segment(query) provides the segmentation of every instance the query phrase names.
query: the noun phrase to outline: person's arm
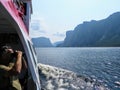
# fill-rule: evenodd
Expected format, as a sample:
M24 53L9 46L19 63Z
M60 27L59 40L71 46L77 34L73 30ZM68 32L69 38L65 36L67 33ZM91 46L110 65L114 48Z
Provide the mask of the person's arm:
M15 75L17 75L21 72L22 64L22 52L20 51L15 52L17 53L16 60L16 62L14 63L9 63L9 65L8 66L2 65L0 65L0 71L1 75L7 77Z
M8 76L10 74L7 72L11 70L11 67L8 67L4 65L0 65L0 75L3 76Z
M15 68L16 73L20 74L19 73L21 72L22 64L22 52L20 51L15 52L17 53L16 61L14 67L12 68Z
M2 65L0 65L0 75L6 77L8 77L13 75L13 70L12 69L14 65L14 63L9 63L9 65L8 66Z
M22 66L22 52L21 51L17 51L16 54L16 60L13 67L12 66L11 70L8 71L10 76L16 75L20 74Z

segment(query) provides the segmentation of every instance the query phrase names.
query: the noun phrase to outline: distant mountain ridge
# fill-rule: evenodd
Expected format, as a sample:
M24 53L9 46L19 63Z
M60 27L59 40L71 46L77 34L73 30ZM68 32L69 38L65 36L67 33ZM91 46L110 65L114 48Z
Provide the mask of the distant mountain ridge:
M35 47L53 47L53 46L50 40L48 39L50 38L42 37L38 37L36 38L32 38L33 43Z
M58 41L52 44L55 46L55 47L64 42L62 41Z
M93 47L96 46L105 47L120 46L120 12L117 12L111 15L107 18L102 20L97 21L93 20L89 22L83 22L83 23L76 26L74 30L68 31L66 33L66 38L65 38L63 43L58 46L63 47L85 47L89 46Z

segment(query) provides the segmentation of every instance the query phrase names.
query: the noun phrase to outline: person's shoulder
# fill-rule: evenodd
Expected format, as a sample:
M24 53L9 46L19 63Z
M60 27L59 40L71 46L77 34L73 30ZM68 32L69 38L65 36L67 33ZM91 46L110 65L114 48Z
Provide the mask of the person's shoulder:
M10 70L10 67L4 65L0 65L0 69L4 70L8 70L6 71Z

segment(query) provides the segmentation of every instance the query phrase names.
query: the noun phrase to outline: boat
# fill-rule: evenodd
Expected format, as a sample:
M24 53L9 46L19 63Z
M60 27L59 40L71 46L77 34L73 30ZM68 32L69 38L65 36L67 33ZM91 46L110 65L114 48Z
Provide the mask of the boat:
M24 54L25 59L28 65L27 80L27 90L41 90L41 86L40 81L38 68L37 63L37 57L34 46L29 35L30 26L31 14L33 13L32 4L32 0L0 0L0 44L10 45L14 50L20 50L25 53Z

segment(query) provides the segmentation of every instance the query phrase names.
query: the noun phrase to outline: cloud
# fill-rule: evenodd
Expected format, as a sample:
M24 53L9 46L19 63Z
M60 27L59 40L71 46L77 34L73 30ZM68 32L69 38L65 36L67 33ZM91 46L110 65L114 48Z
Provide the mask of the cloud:
M34 16L33 18L32 16L31 25L30 36L33 37L45 37L49 38L52 42L63 40L65 37L65 33L63 33L57 32L55 28L54 29L55 25L52 29L52 25L50 23L48 24L46 20L44 18L36 16Z
M32 22L31 25L31 29L34 30L40 30L40 26L39 22Z
M48 27L44 19L42 18L34 18L31 20L30 31L30 36L32 37L36 37L45 36L47 33Z
M61 37L65 37L65 35L66 34L62 33L56 32L58 33L54 33L53 36Z
M45 25L42 21L38 19L39 20L32 20L31 23L31 27L30 25L31 29L31 30L38 31L42 32L40 33L45 33L46 32L45 28L46 30Z

